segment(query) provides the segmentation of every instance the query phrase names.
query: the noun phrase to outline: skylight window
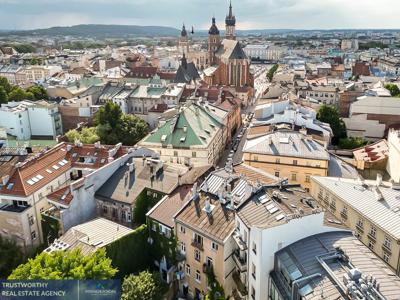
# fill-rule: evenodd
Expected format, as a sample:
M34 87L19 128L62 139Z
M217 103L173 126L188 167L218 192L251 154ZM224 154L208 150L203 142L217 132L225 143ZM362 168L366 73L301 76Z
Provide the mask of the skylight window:
M50 169L46 169L46 172L50 174L53 173Z
M53 165L52 168L56 170L60 169L59 168L59 166L55 165Z
M32 181L35 183L40 182L38 181L41 180L36 177L32 177L31 180Z
M68 162L68 161L64 159L61 161L65 163L63 164L67 164Z
M62 161L61 160L58 164L61 166L64 166L66 164Z
M39 174L35 176L40 180L44 179L45 178L41 175Z
M27 183L30 185L34 185L36 183L30 179L26 181L28 182Z

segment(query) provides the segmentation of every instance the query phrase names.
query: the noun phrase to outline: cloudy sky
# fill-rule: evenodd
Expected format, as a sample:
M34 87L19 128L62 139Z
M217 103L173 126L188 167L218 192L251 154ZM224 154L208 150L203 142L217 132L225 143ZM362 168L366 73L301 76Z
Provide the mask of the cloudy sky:
M220 27L227 12L228 0L0 0L0 29L28 29L81 24L116 24L139 25L159 25L172 26L178 28L184 22L188 25L204 29L209 27L211 16L215 15ZM238 24L238 29L286 29L290 28L299 29L367 28L400 28L400 0L232 0L233 5Z

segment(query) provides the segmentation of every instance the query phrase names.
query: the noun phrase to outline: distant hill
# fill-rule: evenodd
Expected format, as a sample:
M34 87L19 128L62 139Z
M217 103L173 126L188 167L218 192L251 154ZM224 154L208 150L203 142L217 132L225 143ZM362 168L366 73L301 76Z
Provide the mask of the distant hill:
M52 36L63 36L88 37L142 37L165 36L177 36L180 31L176 28L161 26L148 26L126 25L107 25L85 24L83 25L79 25L64 27L53 27L45 29L10 31L0 31L0 35L18 35L23 36L27 35Z

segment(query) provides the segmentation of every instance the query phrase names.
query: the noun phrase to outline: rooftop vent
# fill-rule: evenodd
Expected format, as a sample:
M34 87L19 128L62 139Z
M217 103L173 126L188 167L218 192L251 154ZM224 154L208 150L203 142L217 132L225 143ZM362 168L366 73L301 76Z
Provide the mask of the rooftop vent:
M162 135L161 138L161 142L165 142L167 138L167 135Z

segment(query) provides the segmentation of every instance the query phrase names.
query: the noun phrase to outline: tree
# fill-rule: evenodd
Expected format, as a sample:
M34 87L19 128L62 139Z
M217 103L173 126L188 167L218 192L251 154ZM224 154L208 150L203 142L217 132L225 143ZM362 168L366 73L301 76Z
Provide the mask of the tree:
M0 77L0 86L4 88L4 90L8 93L10 93L12 89L12 85L8 82L7 78L3 77Z
M278 69L280 67L278 66L280 65L276 64L268 71L267 75L266 75L270 82L271 82L274 76L274 75Z
M148 125L145 121L136 116L132 115L122 115L120 124L119 124L118 128L119 140L125 145L129 146L134 145L138 142L145 136L146 136L149 130Z
M162 294L163 290L158 274L153 274L148 271L144 271L136 275L131 274L124 279L122 286L122 300L157 300L162 298Z
M15 101L30 100L34 99L34 95L30 92L27 92L22 89L19 87L14 87L8 96L10 102L11 101Z
M108 124L113 128L115 128L120 121L122 114L121 108L118 105L111 101L108 101L104 106L100 108L95 117L95 124L98 125L104 125Z
M1 256L0 265L0 279L6 279L15 268L24 261L24 255L22 250L14 241L3 238L0 234L0 258Z
M345 125L343 121L340 117L338 109L336 107L328 105L322 105L319 110L317 114L317 119L322 122L328 123L330 126L332 130L334 136L332 139L332 144L337 145L340 139L342 138L346 138L346 129Z
M48 99L48 95L46 90L44 87L37 85L33 86L32 86L27 89L26 92L31 93L33 94L34 100L46 100Z
M339 147L342 149L355 149L367 145L368 143L367 141L360 137L350 137L348 138L340 139L339 143Z
M6 91L3 86L0 86L0 104L3 104L8 102L8 96Z
M29 259L28 262L17 267L8 278L10 280L33 280L42 279L49 280L72 279L78 279L82 280L87 279L93 279L104 280L113 278L118 270L111 265L111 259L106 257L106 253L104 249L100 249L88 256L84 256L78 248L74 250L65 252L63 251L57 251L50 254L45 252L38 255L33 259Z
M84 127L79 131L75 129L71 130L70 130L65 134L69 142L74 142L78 140L84 144L93 144L101 139L99 137L97 134L97 128L95 127Z
M398 85L391 83L389 83L384 86L386 89L390 91L392 97L400 97L400 90L398 86Z
M125 145L134 145L144 137L148 132L148 124L141 119L133 115L127 115L123 114L119 106L113 102L109 101L100 109L95 118L95 124L97 124L97 134L102 142L105 144L115 144L121 142Z

